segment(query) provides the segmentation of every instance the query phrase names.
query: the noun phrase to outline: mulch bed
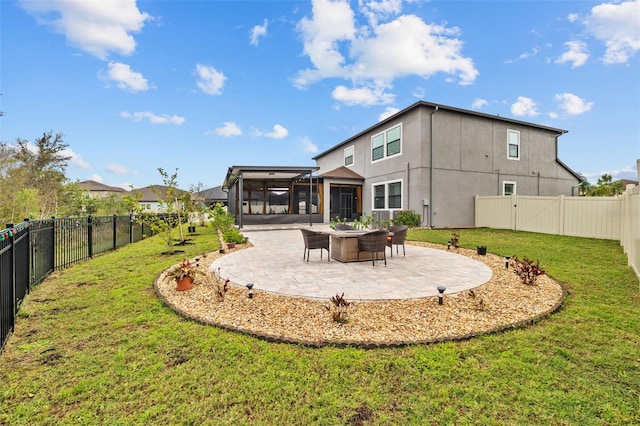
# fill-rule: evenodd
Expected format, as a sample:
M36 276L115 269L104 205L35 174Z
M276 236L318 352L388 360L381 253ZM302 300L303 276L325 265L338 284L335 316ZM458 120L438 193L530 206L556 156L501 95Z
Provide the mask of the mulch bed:
M480 256L473 250L459 248L458 253L483 262L492 269L493 275L490 281L471 290L445 296L442 305L438 305L438 296L417 299L351 302L346 311L346 323L336 322L332 315L334 307L330 301L285 296L254 289L254 297L249 300L245 286L230 284L223 298L217 293L222 283L209 269L210 264L223 254L216 252L208 253L200 258L200 267L207 272L196 279L192 290L177 292L175 281L164 271L157 278L154 284L158 297L182 316L206 324L255 336L269 341L295 343L318 347L327 345L364 347L369 348L422 344L466 339L482 334L493 333L530 324L558 310L566 297L566 291L560 283L545 275L540 276L535 285L524 285L510 267L506 270L504 258L491 254ZM414 245L446 250L443 246L426 243L410 243ZM226 253L244 249L249 245L239 245Z

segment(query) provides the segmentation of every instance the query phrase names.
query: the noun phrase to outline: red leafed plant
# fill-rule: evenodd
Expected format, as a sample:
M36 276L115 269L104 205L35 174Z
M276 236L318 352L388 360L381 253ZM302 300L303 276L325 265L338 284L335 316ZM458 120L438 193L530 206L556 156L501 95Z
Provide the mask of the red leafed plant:
M347 310L351 303L347 301L344 297L344 293L340 294L342 295L337 294L329 299L334 307L329 306L325 306L327 310L332 311L332 316L334 321L341 323L345 323L348 321L347 316Z
M546 274L545 272L539 265L539 261L534 261L525 257L521 260L517 257L513 257L513 268L515 272L520 278L523 284L530 285L535 285L537 280L538 276Z

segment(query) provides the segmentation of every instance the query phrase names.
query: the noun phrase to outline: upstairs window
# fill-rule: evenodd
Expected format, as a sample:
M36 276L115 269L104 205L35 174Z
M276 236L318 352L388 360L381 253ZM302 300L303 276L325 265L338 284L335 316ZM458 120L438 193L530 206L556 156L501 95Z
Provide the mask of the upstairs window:
M520 135L519 131L508 130L508 159L519 160L520 158Z
M345 166L349 166L353 164L354 162L354 147L353 146L346 148L344 151L344 164Z
M402 125L397 125L378 134L373 136L371 140L372 142L372 161L380 160L390 156L396 155L401 153L402 143Z
M380 134L372 137L372 161L375 161L384 158L384 134Z

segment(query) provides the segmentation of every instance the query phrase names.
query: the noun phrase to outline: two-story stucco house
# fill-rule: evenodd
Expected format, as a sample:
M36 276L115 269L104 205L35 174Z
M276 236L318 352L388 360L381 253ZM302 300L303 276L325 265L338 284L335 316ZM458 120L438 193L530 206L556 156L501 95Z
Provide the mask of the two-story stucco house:
M307 213L309 221L327 223L334 217L353 219L364 213L373 214L378 220L391 219L398 210L413 210L422 216L422 226L439 227L474 226L474 196L479 195L573 195L581 177L557 158L558 138L567 131L554 128L429 102L420 101L412 105L314 157L318 167L231 166L222 188L229 191L230 212L235 213L242 227L243 215L247 215L247 223L270 223L305 222Z
M413 210L420 214L423 226L440 227L474 226L474 195L508 195L514 193L525 195L571 195L581 178L557 158L558 137L567 132L563 130L428 102L420 101L314 157L319 167L318 175L323 178L324 200L331 200L324 212L325 223L337 215L342 217L361 212L372 213L381 219L392 218L396 210Z

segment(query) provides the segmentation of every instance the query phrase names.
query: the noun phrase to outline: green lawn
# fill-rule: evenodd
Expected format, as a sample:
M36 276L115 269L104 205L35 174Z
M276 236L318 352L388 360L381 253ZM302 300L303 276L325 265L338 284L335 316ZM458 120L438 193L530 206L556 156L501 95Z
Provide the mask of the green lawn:
M460 342L373 350L327 347L316 349L290 344L276 344L184 320L159 302L153 291L153 279L164 269L184 258L219 249L212 228L199 228L193 244L180 247L185 253L168 256L159 254L167 247L156 237L117 250L58 273L33 290L22 307L16 329L0 358L0 424L17 425L139 424L376 425L474 424L481 425L618 425L640 424L640 294L638 282L617 242L495 230L459 230L461 247L487 246L489 252L536 259L549 274L565 284L569 294L562 310L532 326ZM409 239L446 244L453 230L411 230Z

